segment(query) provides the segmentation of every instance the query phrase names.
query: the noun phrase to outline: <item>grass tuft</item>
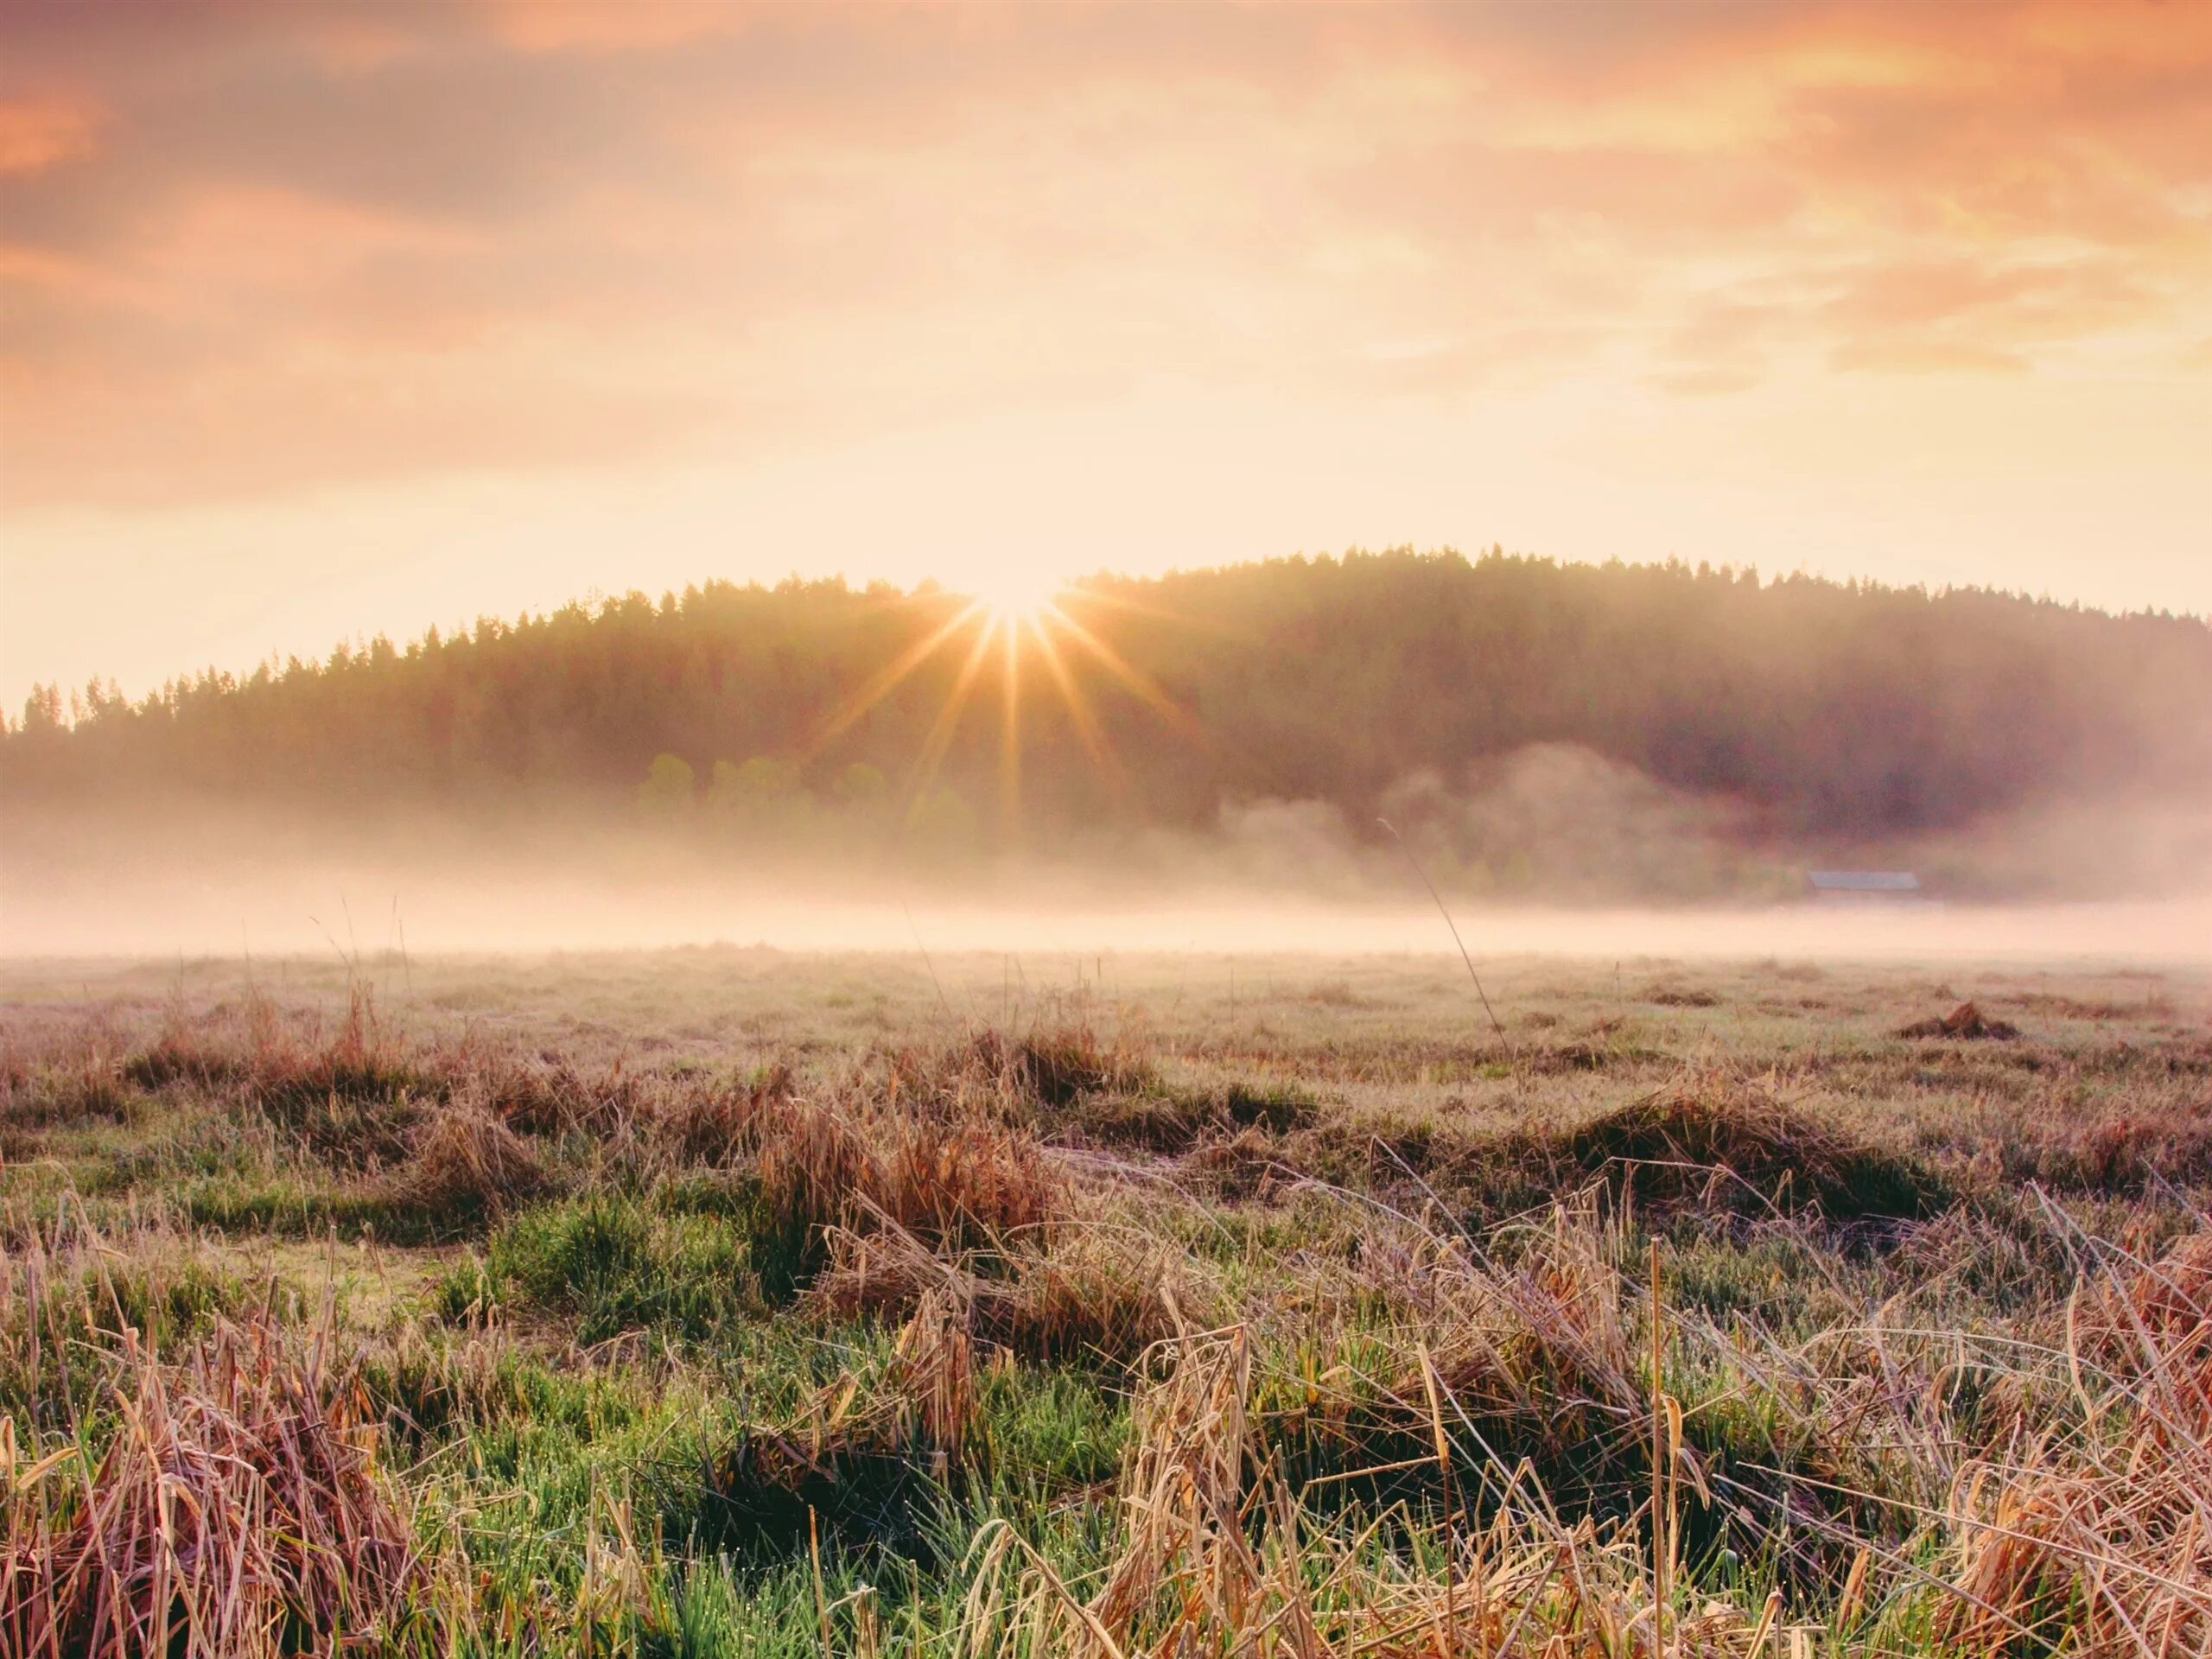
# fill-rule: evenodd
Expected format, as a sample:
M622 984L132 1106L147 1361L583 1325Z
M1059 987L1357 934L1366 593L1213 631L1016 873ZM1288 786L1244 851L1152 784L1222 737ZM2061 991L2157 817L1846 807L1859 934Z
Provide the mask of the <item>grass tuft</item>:
M1861 1143L1792 1108L1766 1086L1711 1070L1683 1073L1662 1089L1566 1132L1525 1138L1516 1154L1540 1164L1563 1165L1632 1187L1637 1198L1662 1203L1714 1202L1724 1209L1789 1210L1811 1205L1833 1220L1923 1217L1939 1211L1948 1195L1948 1185L1935 1171L1909 1156Z
M977 1410L977 1380L970 1338L949 1299L927 1295L900 1332L890 1365L874 1378L843 1375L808 1399L792 1417L748 1429L712 1459L702 1476L710 1502L701 1516L718 1543L749 1553L783 1555L804 1547L816 1528L843 1542L869 1541L913 1557L927 1556L950 1493L967 1480L967 1460Z
M359 1421L318 1344L302 1346L263 1325L227 1328L173 1375L149 1358L116 1402L119 1422L102 1454L78 1444L23 1470L4 1446L9 1530L0 1564L0 1648L23 1656L66 1653L99 1659L160 1652L181 1659L246 1659L393 1642L435 1623L431 1575L414 1547L410 1522L376 1465L374 1432Z
M440 1108L416 1129L405 1163L391 1174L385 1186L394 1202L438 1214L455 1226L485 1215L495 1216L547 1191L553 1181L540 1154L498 1118L480 1106L456 1103Z

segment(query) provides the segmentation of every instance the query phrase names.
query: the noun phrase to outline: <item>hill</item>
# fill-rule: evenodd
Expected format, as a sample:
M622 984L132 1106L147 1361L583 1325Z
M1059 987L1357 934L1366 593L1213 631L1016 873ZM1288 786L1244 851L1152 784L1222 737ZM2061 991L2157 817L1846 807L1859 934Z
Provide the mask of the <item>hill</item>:
M130 702L112 690L41 691L0 741L10 805L74 808L177 791L251 805L365 814L423 809L478 816L514 807L710 818L765 837L824 813L977 846L1111 829L1206 830L1254 801L1320 803L1353 825L1481 787L1522 755L1573 752L1669 804L1703 803L1748 837L1850 846L1961 830L2054 802L2199 793L2212 781L2212 630L2198 619L2102 613L1980 590L1933 593L1681 565L1564 565L1532 557L1400 552L1272 561L1144 580L1096 577L1030 624L946 594L793 580L771 588L715 582L653 600L639 593L397 645L381 638L240 676L214 671Z

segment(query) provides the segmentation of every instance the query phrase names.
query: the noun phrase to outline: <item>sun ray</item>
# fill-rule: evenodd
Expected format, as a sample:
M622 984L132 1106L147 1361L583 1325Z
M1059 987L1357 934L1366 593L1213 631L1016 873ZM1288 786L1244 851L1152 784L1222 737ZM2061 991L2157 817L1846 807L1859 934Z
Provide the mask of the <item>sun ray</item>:
M1085 648L1103 667L1171 726L1185 735L1195 738L1198 734L1194 721L1151 679L1055 604L1045 613L1051 625Z
M1009 842L1018 836L1020 826L1020 666L1022 621L1010 614L1000 617L997 626L1003 648L1001 690L1002 711L1000 773L1001 828Z
M1009 846L1020 838L1023 810L1023 654L1033 650L1070 721L1089 766L1114 798L1128 794L1128 775L1114 753L1070 645L1079 646L1085 658L1177 732L1195 739L1196 725L1159 685L1071 613L1069 607L1097 603L1116 609L1145 609L1090 590L1065 588L1021 574L965 599L954 612L875 673L825 721L806 753L817 754L969 628L972 639L906 774L900 791L902 823L911 825L940 772L978 685L998 656L997 808L1001 833Z
M984 613L986 607L981 600L972 600L944 624L912 645L861 686L823 727L806 752L809 757L819 753L875 706L882 698L928 659L963 626Z
M1078 738L1095 770L1104 779L1110 791L1117 798L1126 793L1127 777L1108 747L1094 714L1048 630L1041 626L1034 632L1040 655L1070 715Z
M1096 606L1174 625L1186 631L1216 638L1235 638L1239 632L1223 624L1165 606L1137 601L1090 586L1071 586L1056 595L1055 602L1063 607L1077 601L1085 606Z
M905 792L908 816L919 805L924 791L933 779L957 728L961 715L990 646L994 630L988 625L978 629L976 641L961 669L909 774Z

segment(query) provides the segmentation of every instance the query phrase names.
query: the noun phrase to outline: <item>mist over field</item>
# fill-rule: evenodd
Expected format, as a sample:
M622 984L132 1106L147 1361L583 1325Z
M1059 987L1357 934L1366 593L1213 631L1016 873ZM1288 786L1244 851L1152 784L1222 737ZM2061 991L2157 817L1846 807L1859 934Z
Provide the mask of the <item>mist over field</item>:
M97 684L68 699L47 689L0 739L0 948L10 952L287 950L376 941L469 950L760 940L794 948L1060 941L1075 948L1399 948L1439 942L1428 885L1497 948L1753 950L1965 948L2038 938L2063 950L2188 949L2212 868L2212 632L2194 618L2113 617L1979 592L1939 594L1690 569L1398 554L1272 563L988 599L823 583L641 595L396 645L379 639L316 661L174 683L135 702ZM1919 890L1891 914L1809 911L1812 869L1911 871Z
M902 861L877 849L737 851L655 827L543 820L494 829L424 819L378 828L256 817L189 801L153 804L142 821L11 817L0 863L0 953L13 957L545 951L755 943L791 950L1286 953L1449 952L1453 941L1423 882L1432 880L1471 950L1610 957L2113 957L2180 962L2212 956L2212 880L2206 817L2181 808L2071 814L1897 849L1889 863L1920 873L1925 891L1901 900L1854 906L1820 903L1790 847L1746 848L1714 832L1705 812L1646 787L1631 817L1586 810L1554 826L1542 877L1503 893L1495 879L1473 879L1440 833L1363 836L1325 803L1262 803L1231 813L1213 833L1156 831L970 862ZM1969 874L1947 894L1942 872Z

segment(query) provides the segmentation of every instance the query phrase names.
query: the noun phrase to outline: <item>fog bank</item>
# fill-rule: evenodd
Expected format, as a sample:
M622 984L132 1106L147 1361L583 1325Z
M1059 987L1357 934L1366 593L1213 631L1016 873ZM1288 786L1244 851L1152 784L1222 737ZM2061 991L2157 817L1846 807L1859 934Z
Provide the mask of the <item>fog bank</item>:
M1977 830L1875 844L1777 838L1725 798L1691 797L1583 750L1546 745L1514 753L1452 785L1433 774L1409 774L1376 802L1389 824L1319 801L1255 801L1225 810L1208 830L1101 827L1009 843L856 834L849 818L791 810L672 822L543 805L483 816L419 810L267 811L200 798L150 794L116 811L12 808L0 815L0 955L30 957L583 950L732 944L805 950L1357 952L1452 950L1452 935L1428 893L1433 881L1472 950L1591 956L2122 958L2183 962L2212 957L2212 810L2190 801L2067 801ZM1815 901L1806 876L1809 868L1916 871L1922 889L1901 903L1840 906Z
M373 956L387 952L538 952L733 944L807 950L1278 953L1451 952L1455 945L1443 918L1408 874L1406 893L1325 900L1262 887L1051 893L1041 882L961 898L916 887L607 879L579 871L413 871L270 865L222 878L207 871L157 883L114 882L105 893L86 884L7 880L0 912L0 953L10 957L315 955ZM1462 939L1477 956L1536 952L1599 957L2090 958L2176 963L2212 960L2212 901L2202 898L2018 906L1923 904L1834 910L1810 902L1731 906L1561 906L1460 899L1446 900Z

